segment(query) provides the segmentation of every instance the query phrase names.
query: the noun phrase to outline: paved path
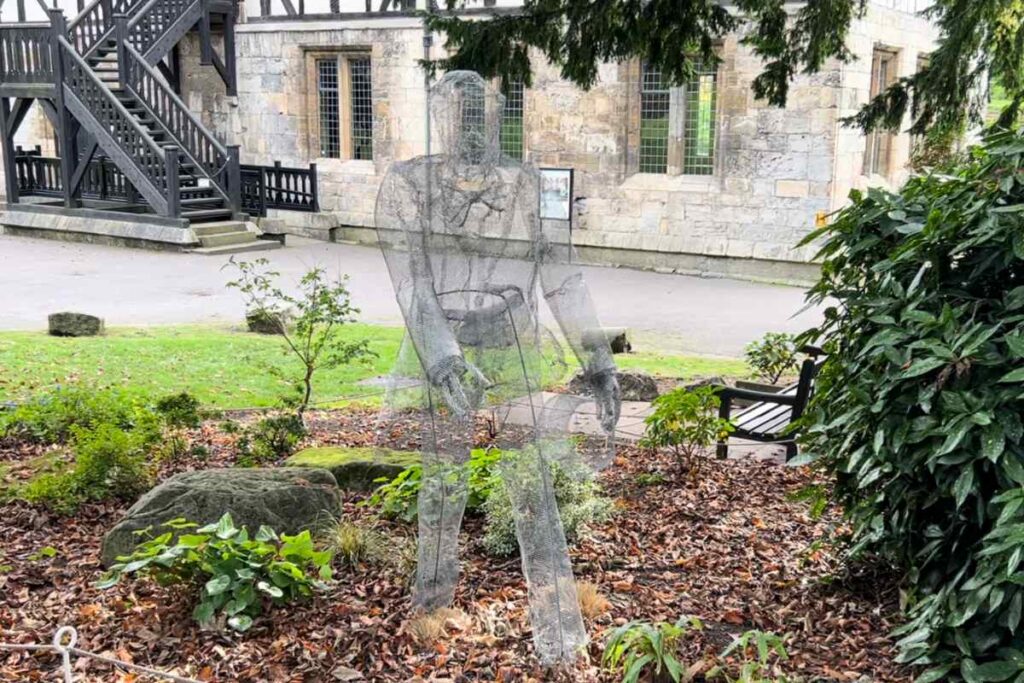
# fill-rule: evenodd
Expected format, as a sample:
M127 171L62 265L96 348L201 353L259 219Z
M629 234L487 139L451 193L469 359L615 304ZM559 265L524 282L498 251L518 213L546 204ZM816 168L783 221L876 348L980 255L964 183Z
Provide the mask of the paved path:
M0 330L41 329L49 312L75 310L102 316L110 326L179 324L184 323L236 323L244 312L238 292L223 287L233 275L230 270L222 270L227 258L61 242L0 235ZM738 357L746 343L768 331L800 331L817 322L821 314L809 310L793 318L803 305L803 292L798 288L590 266L584 272L603 324L632 328L637 349ZM380 251L375 248L289 238L289 247L265 254L288 281L294 281L313 265L349 275L353 299L367 322L398 324L402 323Z

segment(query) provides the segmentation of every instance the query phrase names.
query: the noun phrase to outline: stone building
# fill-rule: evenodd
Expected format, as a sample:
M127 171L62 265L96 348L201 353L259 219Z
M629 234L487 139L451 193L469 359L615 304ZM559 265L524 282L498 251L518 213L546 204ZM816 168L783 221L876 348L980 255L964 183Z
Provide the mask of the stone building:
M850 190L876 184L896 186L906 178L912 142L908 133L865 135L839 124L888 83L916 70L935 46L936 28L918 14L927 0L871 0L866 17L855 21L847 43L858 59L850 64L830 63L819 74L797 77L784 110L754 99L750 85L762 64L733 34L719 45L721 64L681 88L665 88L658 73L637 62L602 65L598 83L587 93L560 79L556 70L537 58L533 86L509 90L502 144L507 152L544 167L573 169L577 211L573 214L573 239L586 261L686 272L774 280L806 280L813 275L813 249L795 247L807 233L845 202ZM190 34L180 45L182 99L225 140L241 146L242 163L318 164L320 213L270 213L263 228L338 240L373 241L373 212L378 185L391 162L425 153L425 78L417 62L424 56L423 29L408 5L373 7L370 0L244 0L235 34L237 57L237 95L228 96L213 67L200 64L199 38ZM468 12L506 11L507 0L484 0L486 6ZM444 39L435 37L431 55L441 55Z

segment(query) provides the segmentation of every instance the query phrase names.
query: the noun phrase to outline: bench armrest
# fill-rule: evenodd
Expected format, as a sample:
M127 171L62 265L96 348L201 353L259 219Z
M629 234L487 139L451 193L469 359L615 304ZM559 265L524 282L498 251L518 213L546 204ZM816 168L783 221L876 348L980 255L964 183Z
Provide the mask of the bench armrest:
M821 356L827 356L828 354L821 348L816 346L810 345L804 345L798 350L803 354L815 359Z

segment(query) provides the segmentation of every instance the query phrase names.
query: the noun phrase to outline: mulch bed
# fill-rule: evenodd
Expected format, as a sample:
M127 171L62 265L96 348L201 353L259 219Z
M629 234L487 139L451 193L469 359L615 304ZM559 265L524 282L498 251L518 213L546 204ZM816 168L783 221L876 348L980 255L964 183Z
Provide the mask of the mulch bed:
M721 650L733 636L753 628L790 635L785 673L809 681L909 681L912 673L893 664L894 646L888 634L897 622L897 579L891 575L852 574L838 562L827 541L839 522L832 512L817 520L809 518L806 504L789 499L811 481L808 472L771 464L710 460L696 485L675 474L670 460L622 446L614 466L599 476L605 490L619 501L615 520L589 534L572 552L577 579L596 583L611 602L611 612L590 623L590 657L571 670L543 671L532 655L526 595L518 560L495 560L481 550L481 520L467 519L462 537L463 571L455 605L470 617L432 648L420 649L404 628L410 614L408 567L392 566L340 571L332 589L309 603L279 608L258 618L247 635L200 629L191 621L189 596L142 581L125 581L106 592L93 586L102 571L98 558L101 537L125 509L123 504L87 505L72 517L59 517L18 501L0 507L0 642L46 643L60 624L79 628L80 648L203 680L220 681L353 681L356 671L372 681L446 680L457 681L615 681L617 677L599 668L601 644L608 629L632 619L674 621L684 615L700 616L707 628L685 648L694 661ZM364 445L371 441L377 414L350 410L314 412L309 443ZM0 651L0 681L53 681L58 662L55 655ZM160 473L233 464L233 441L213 420L189 436L209 451L205 459L186 458ZM145 681L114 672L106 665L79 658L77 681ZM18 463L40 455L39 448L0 443L0 463L15 465L6 477L19 477ZM411 547L415 528L390 522L384 527L398 538L395 547ZM349 493L344 512L356 519L374 514ZM663 472L669 481L648 487L636 483L640 472ZM58 551L52 557L38 551L49 546Z

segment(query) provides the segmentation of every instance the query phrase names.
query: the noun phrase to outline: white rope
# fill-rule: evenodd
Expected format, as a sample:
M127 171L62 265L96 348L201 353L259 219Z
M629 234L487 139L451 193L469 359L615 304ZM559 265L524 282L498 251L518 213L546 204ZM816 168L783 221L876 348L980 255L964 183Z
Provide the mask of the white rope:
M202 683L198 680L179 676L83 650L75 647L78 641L78 635L76 629L70 626L61 626L55 631L51 644L14 644L0 643L0 649L15 651L35 651L46 650L58 652L61 657L61 672L63 676L63 683L74 683L72 673L71 655L94 659L123 669L147 674L179 683Z

